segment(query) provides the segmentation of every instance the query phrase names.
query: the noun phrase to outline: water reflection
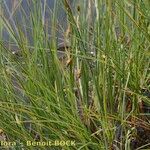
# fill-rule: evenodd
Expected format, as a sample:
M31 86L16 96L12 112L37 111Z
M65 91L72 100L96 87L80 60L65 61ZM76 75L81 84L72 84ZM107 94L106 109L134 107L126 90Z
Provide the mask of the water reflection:
M18 29L22 29L21 30L27 37L30 44L33 45L34 40L33 39L33 31L32 31L34 27L33 24L33 22L31 24L31 20L33 21L33 15L35 15L34 22L38 24L41 21L45 27L45 32L47 32L47 36L48 34L50 39L51 35L51 31L54 29L51 29L52 20L52 16L54 12L54 9L57 4L57 6L59 5L57 14L58 13L57 18L56 16L58 30L56 34L57 39L56 39L59 44L62 41L63 37L63 29L64 31L67 27L66 20L66 14L62 7L61 6L60 1L54 0L40 0L36 1L28 0L2 0L0 5L1 5L3 11L3 15L7 20L11 26L14 32L15 32L15 36L19 36L19 32ZM11 36L7 29L3 29L3 41L7 42L8 41L13 41ZM70 3L73 4L73 1Z

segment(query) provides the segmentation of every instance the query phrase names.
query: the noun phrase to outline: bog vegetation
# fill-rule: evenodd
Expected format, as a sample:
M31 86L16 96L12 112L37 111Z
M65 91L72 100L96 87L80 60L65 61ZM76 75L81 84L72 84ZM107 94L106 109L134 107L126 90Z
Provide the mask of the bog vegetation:
M13 150L32 149L45 149L86 150L131 150L150 149L150 124L149 120L150 106L150 25L150 0L135 0L131 1L127 0L81 0L72 7L68 0L56 1L52 12L44 2L44 11L41 6L41 1L33 1L32 6L29 16L25 14L24 10L19 3L12 12L14 16L16 9L21 9L23 20L28 20L28 22L24 21L25 31L19 23L19 20L13 20L13 25L3 12L4 0L0 4L1 9L0 16L0 141L11 142L17 143L6 146L1 144L1 148L9 148ZM75 145L67 146L58 145L48 146L27 146L25 141L51 141L57 140L66 141L70 140L75 141ZM63 29L56 18L60 7L63 8L67 16L67 30ZM64 41L63 47L59 47L57 41L57 36L58 30L63 33ZM51 19L51 24L47 24L43 16L44 12L50 13ZM6 29L10 37L9 41L3 40L3 30ZM32 45L27 34L30 31L32 39ZM50 30L52 38L49 38L48 30ZM30 30L27 30L30 24Z

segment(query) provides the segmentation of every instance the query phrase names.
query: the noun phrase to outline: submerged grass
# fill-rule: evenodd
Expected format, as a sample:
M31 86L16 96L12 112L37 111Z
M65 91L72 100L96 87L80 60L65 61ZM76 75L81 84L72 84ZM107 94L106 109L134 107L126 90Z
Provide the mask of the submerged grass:
M102 1L96 0L80 1L72 7L68 0L56 1L55 2L53 11L46 4L46 0L42 6L41 1L27 1L27 3L30 14L26 13L20 2L12 13L8 12L9 16L14 16L14 20L11 23L12 18L8 19L2 11L0 12L0 71L0 141L8 141L15 142L10 145L5 145L1 142L1 147L13 149L75 149L83 149L87 150L91 149L108 150L124 150L150 148L150 128L149 121L150 103L149 99L150 95L150 61L149 57L150 43L150 15L150 4L148 0L143 1L139 0L130 1L126 0ZM27 141L52 141L53 143L56 141L68 141L69 139L74 143L70 146L61 144L45 146L27 146ZM66 11L68 28L65 32L57 20L57 16L59 16L60 7ZM64 45L64 52L58 52L57 34L62 32L65 43L70 43L69 47ZM15 10L20 8L22 21L15 19ZM7 42L2 38L4 28L8 33L10 38ZM1 10L6 9L6 4L4 0L0 4ZM49 14L51 22L45 20L45 14Z

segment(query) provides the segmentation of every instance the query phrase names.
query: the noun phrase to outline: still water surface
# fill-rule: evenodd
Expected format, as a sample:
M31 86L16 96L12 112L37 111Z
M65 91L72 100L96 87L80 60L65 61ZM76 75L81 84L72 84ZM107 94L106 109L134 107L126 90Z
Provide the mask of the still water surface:
M63 31L66 30L67 26L66 21L66 14L59 0L34 0L36 1L30 0L1 0L0 5L2 9L3 15L11 25L17 36L18 31L18 27L26 34L31 45L33 44L33 38L31 34L32 33L33 25L31 25L31 17L33 13L37 18L37 20L38 22L40 18L45 26L47 25L48 26L47 31L49 34L49 38L51 35L51 28L50 26L52 22L52 17L51 17L54 12L54 9L56 5L58 10L57 13L57 18L56 16L58 26L60 26L60 29L59 27L56 36L58 44L59 43L63 41ZM7 29L3 29L3 34L2 32L3 37L3 41L7 42L12 40L10 35ZM71 7L73 8L75 1L75 0L70 0ZM77 0L76 0L76 2L79 1Z

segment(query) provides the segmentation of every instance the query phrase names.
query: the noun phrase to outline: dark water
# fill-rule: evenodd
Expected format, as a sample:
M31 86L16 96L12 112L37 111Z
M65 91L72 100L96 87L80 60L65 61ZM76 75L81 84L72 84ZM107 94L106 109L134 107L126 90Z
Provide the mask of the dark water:
M34 43L38 44L36 39L34 39L33 30L36 29L41 21L44 27L44 32L49 36L43 37L42 41L50 41L51 39L55 39L59 48L64 42L64 33L67 29L68 28L67 19L67 15L63 7L62 0L0 0L0 5L2 9L3 15L10 25L14 33L16 39L17 36L20 41L19 35L20 36L18 29L23 33L27 40L28 41L26 45L31 46L29 47L35 46ZM86 14L84 18L86 21L87 17L90 21L89 21L92 25L93 26L95 18L95 9L94 5L91 4L92 9L92 16L94 17L90 17L90 18L86 16L89 13L87 13L89 2L88 0L69 0L70 6L74 16L75 14L76 16L78 6L82 6L82 14ZM17 45L15 41L8 30L5 28L3 28L2 35L2 39L0 39L1 42L2 40L5 44L7 48L9 44L9 48L14 51L18 50ZM52 28L53 16L54 12L58 12L54 15L55 20L57 20L56 22L55 29ZM52 31L56 30L57 28L56 35L52 36ZM43 29L43 26L38 29ZM46 44L43 42L45 47ZM46 47L44 48L48 48L50 47Z
M13 29L13 32L14 30L16 37L18 34L18 27L26 34L29 40L31 45L33 44L33 38L31 34L32 33L33 25L32 23L31 25L31 16L34 12L36 14L37 20L40 19L43 21L45 26L48 25L47 31L51 37L51 28L50 26L52 22L52 17L51 17L54 12L54 9L56 5L58 6L57 9L57 17L54 19L57 19L57 26L61 26L62 29L59 29L58 30L56 34L56 36L58 43L62 42L63 36L62 28L63 29L66 30L67 26L66 19L66 14L59 0L34 0L36 1L28 0L1 0L0 4L2 8L3 14ZM10 35L7 29L3 29L2 37L3 39L2 40L6 42L12 40ZM71 0L70 3L72 7L75 0ZM45 8L45 12L44 10Z

